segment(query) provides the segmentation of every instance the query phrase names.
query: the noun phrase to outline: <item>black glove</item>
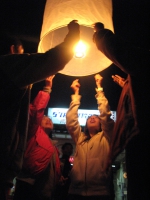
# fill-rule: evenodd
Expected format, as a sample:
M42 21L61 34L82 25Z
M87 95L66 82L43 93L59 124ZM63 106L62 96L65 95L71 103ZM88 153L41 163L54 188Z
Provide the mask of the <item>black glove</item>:
M76 44L80 39L80 27L78 23L77 24L77 20L72 20L68 25L68 29L69 31L64 40L66 42L73 43L71 44Z
M96 22L98 23L93 24L94 32L98 32L100 30L104 29L104 24L100 22Z
M93 40L94 44L95 43L95 39L99 31L104 29L104 24L100 22L98 22L92 25L94 29Z
M78 20L73 20L68 24L68 28L69 32L80 32L80 27L78 23L77 24Z

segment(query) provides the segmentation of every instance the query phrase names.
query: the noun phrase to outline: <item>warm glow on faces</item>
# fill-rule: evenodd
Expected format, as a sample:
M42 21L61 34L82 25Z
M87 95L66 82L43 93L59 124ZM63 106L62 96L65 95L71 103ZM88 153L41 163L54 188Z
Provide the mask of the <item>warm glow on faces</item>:
M97 130L95 131L99 131L100 127L100 120L98 116L93 115L87 119L87 127L89 131L91 128Z
M80 40L77 45L76 45L74 50L75 54L74 57L77 58L84 58L86 55L87 46L84 42Z
M44 116L41 122L41 125L44 129L48 129L53 130L53 124L50 118L46 116Z

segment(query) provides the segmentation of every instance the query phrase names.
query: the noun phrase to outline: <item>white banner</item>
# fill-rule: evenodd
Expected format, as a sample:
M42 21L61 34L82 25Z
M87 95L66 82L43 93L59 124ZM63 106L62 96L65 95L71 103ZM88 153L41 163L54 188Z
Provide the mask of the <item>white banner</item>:
M66 113L68 110L68 108L48 108L48 118L49 116L52 120L54 124L66 124ZM85 126L86 121L88 117L94 114L98 115L100 114L98 110L93 110L79 109L78 112L78 119L81 126ZM111 111L112 114L111 117L115 122L116 120L116 111Z

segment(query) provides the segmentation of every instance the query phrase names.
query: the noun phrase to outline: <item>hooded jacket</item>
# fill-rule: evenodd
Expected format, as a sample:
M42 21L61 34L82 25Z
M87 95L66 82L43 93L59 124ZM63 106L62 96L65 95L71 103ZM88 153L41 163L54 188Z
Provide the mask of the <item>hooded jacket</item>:
M113 130L114 122L111 118L111 113L108 102L102 91L98 91L96 95L97 102L98 106L98 110L100 111L100 116L101 127L102 131L98 133L91 138L81 131L81 128L78 119L78 108L80 105L80 101L81 95L72 95L72 100L68 111L66 115L66 124L67 128L73 139L76 145L76 149L75 151L73 167L70 175L71 179L71 183L69 191L70 194L73 194L85 196L92 196L109 195L110 177L110 171L105 172L105 167L107 162L112 132Z

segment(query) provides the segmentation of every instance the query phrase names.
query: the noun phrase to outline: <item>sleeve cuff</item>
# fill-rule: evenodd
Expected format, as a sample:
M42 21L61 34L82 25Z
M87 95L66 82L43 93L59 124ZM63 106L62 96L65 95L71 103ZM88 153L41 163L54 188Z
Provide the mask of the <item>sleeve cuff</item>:
M53 92L52 91L50 87L45 87L47 86L43 87L43 91L49 93Z
M97 92L101 91L102 93L103 89L102 87L99 88L95 88L96 92Z

